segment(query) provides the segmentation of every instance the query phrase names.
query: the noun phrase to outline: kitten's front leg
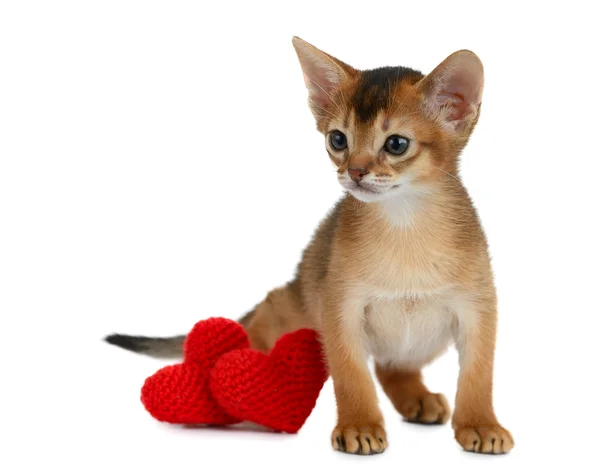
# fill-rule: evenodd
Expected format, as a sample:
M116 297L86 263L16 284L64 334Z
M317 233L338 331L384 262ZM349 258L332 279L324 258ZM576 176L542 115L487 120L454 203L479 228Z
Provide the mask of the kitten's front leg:
M374 383L367 366L367 358L364 347L362 318L364 313L364 306L359 299L336 294L333 290L328 293L323 316L323 329L322 333L324 348L329 369L333 382L337 406L338 420L331 438L333 448L342 452L366 455L384 452L388 445L383 418L379 407Z
M458 331L456 343L460 361L460 369L454 414L452 421L456 440L466 451L491 454L507 453L514 447L514 441L509 431L504 428L498 423L493 407L492 395L494 358L496 335L496 308L493 300L480 303L474 316L473 320L468 320L463 323Z

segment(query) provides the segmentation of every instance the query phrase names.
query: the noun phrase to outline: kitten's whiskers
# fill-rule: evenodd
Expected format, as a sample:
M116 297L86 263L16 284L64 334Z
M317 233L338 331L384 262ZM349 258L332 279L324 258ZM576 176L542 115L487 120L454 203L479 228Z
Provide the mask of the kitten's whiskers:
M432 166L434 167L440 171L451 177L457 181L459 181L460 183L460 179L459 179L455 176L448 172L436 166Z

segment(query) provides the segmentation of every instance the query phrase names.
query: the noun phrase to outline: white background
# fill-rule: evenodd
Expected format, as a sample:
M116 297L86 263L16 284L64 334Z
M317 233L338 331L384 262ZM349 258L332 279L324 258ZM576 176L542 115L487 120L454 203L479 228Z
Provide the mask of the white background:
M0 465L7 467L304 466L321 463L341 465L406 466L537 465L550 460L590 467L598 458L598 272L600 232L598 228L598 34L591 2L429 2L283 2L27 1L0 3L0 306L2 360ZM297 436L169 427L150 418L138 399L143 380L165 364L103 344L102 336L114 332L157 335L184 333L197 321L214 315L237 319L274 287L288 281L315 226L341 193L306 103L306 93L291 39L295 34L356 67L407 65L427 72L454 50L468 48L478 53L486 68L483 115L463 158L462 176L479 210L490 242L500 301L500 317L495 378L495 403L500 420L515 435L516 447L509 456L491 457L463 453L448 426L433 428L403 424L386 399L381 399L391 446L381 457L355 457L333 452L328 439L336 417L331 381L327 383L310 418ZM428 385L453 399L458 368L454 349L426 370Z

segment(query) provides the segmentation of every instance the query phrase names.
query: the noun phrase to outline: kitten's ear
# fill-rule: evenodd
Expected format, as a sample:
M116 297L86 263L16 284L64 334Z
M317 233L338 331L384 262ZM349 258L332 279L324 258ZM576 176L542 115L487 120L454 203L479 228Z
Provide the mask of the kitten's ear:
M304 81L309 93L309 105L317 120L330 110L333 104L332 97L336 89L346 80L356 73L354 69L341 61L322 51L305 41L297 37L293 37L292 42L297 54L304 77Z
M460 131L478 118L484 84L484 73L482 61L473 52L466 50L460 50L450 55L431 72L415 85L423 94L426 109L446 128L454 133Z

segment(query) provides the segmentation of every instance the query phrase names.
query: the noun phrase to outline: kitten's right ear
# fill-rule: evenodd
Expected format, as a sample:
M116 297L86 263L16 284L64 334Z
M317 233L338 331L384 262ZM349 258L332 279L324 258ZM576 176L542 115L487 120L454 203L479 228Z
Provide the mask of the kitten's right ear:
M316 119L319 119L329 112L334 104L332 98L335 91L344 81L348 79L356 73L353 68L294 35L292 42L298 57L304 77L305 84L309 94L309 105Z
M460 50L450 55L415 86L422 91L426 110L440 122L442 126L452 132L459 132L477 120L481 103L484 84L484 75L483 64L476 54L468 50Z

